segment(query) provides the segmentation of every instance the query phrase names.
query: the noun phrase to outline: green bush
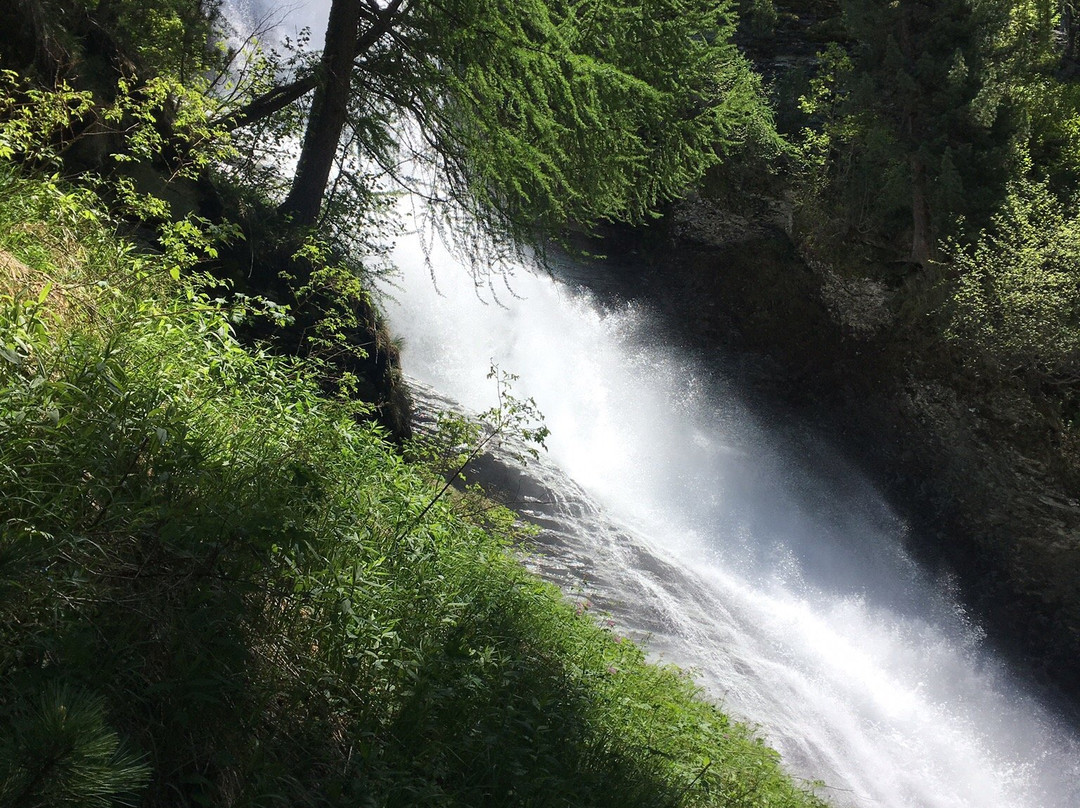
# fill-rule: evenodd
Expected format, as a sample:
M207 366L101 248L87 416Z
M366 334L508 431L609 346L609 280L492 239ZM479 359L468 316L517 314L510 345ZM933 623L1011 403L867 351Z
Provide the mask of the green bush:
M949 306L950 324L946 335L966 349L971 357L999 368L1059 380L1080 379L1080 224L1073 209L1060 201L1043 182L1012 185L1003 209L994 217L992 225L970 248L949 243L947 268L954 291Z

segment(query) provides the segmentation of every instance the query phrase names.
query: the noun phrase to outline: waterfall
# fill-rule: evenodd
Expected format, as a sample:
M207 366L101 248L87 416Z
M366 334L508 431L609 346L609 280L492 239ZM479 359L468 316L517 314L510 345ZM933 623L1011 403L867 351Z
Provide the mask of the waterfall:
M1067 808L1080 804L1080 742L1076 733L1011 677L957 602L950 579L923 571L904 549L905 526L867 482L795 424L761 420L726 379L665 344L659 322L635 304L603 305L585 291L524 269L478 282L440 247L411 236L400 244L395 257L404 274L387 307L393 332L404 339L403 367L420 382L420 408L445 405L443 397L475 412L493 406L495 390L486 373L492 361L517 376L515 395L534 397L551 430L548 455L503 483L520 508L545 528L534 564L576 597L591 599L662 658L691 667L709 695L739 717L757 724L797 776L826 781L824 795L838 805L920 808Z
M241 44L250 32L258 32L258 36L276 44L287 38L295 42L302 30L306 28L310 32L309 49L321 49L326 31L328 12L331 0L223 0L223 8L226 16L234 25L239 38L235 44Z
M404 369L416 379L420 407L455 406L481 412L494 404L495 389L486 377L491 362L520 377L513 393L535 399L550 428L549 452L522 472L497 457L503 487L543 529L532 565L643 642L655 656L693 668L707 696L741 719L756 723L795 775L826 782L822 792L833 804L885 808L1074 808L1080 804L1080 736L1010 675L957 602L950 579L923 571L904 550L904 524L865 481L795 424L761 417L724 377L666 345L660 324L635 304L603 305L582 290L520 267L505 285L500 275L479 283L440 247L410 235L395 253L403 274L386 305L393 332L404 339ZM244 31L269 8L282 9L282 36L310 25L315 45L322 39L329 0L230 0L229 14Z

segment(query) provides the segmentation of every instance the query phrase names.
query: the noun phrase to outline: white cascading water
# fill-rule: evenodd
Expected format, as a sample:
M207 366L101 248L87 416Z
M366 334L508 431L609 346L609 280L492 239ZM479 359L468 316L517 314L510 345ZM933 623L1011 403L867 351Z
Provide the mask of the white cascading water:
M1080 805L1080 736L1010 677L953 598L949 581L922 572L902 548L904 526L873 491L826 449L784 423L762 424L725 382L663 343L648 313L629 305L605 309L586 293L519 268L507 288L475 286L468 272L440 247L410 236L396 250L402 278L387 306L393 332L404 339L404 370L416 378L419 407L458 406L478 412L493 406L496 392L487 375L491 362L519 376L514 395L535 399L551 430L550 452L521 473L503 465L502 485L519 499L520 510L544 527L532 565L577 597L587 597L659 656L694 669L707 694L735 715L758 725L795 775L826 782L820 793L837 806L900 808L1075 808ZM329 0L228 0L227 8L239 31L249 31L276 8L279 38L310 25L313 46L322 41Z
M551 430L548 455L507 486L517 491L521 510L547 529L536 566L572 593L590 597L663 658L694 668L707 692L735 714L758 725L797 776L826 781L822 794L838 805L920 808L1074 808L1080 804L1080 739L1009 676L954 599L949 582L923 573L902 547L904 527L873 490L824 448L782 424L762 425L726 384L655 338L660 331L647 313L629 304L607 310L582 291L519 268L503 291L500 282L479 285L440 247L409 237L395 253L404 276L387 307L393 332L404 339L404 370L421 381L420 407L437 405L427 387L475 412L493 406L496 392L487 375L491 362L519 376L514 394L535 399ZM797 453L777 443L794 439Z

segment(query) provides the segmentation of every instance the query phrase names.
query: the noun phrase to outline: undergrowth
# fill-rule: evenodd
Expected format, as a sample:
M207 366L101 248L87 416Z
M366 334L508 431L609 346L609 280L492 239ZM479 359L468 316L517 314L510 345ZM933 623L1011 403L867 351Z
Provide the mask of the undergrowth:
M496 521L482 529L387 445L379 428L356 419L358 404L322 396L302 362L240 347L231 323L251 310L226 306L170 272L164 262L117 240L90 195L4 169L0 173L0 697L0 804L25 806L189 805L196 806L348 805L787 806L821 805L781 773L775 752L699 697L692 681L677 669L648 664L639 648L597 625L520 566Z

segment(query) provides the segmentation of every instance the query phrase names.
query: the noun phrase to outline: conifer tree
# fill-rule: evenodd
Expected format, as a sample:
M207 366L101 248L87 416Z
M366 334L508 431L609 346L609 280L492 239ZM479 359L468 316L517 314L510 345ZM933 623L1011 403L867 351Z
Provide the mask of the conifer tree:
M693 182L731 146L755 131L771 137L771 120L755 76L729 41L735 21L728 3L709 0L413 0L333 0L324 54L317 67L229 112L225 119L234 127L249 125L314 91L298 172L283 207L301 224L317 219L328 177L344 132L364 159L389 162L381 147L407 129L419 136L421 159L430 161L440 184L434 195L464 205L490 229L513 238L570 221L586 225L605 219L642 220Z
M908 210L911 240L910 260L922 264L930 259L946 215L964 213L962 201L967 197L969 210L985 190L977 185L998 172L986 172L987 164L1000 157L1008 124L995 83L1001 78L993 69L995 43L991 32L1000 30L1000 15L1008 10L999 2L904 0L889 4L869 0L844 0L844 22L856 42L848 103L850 114L860 120L863 166L877 187L906 192L906 201L883 193L878 202Z

